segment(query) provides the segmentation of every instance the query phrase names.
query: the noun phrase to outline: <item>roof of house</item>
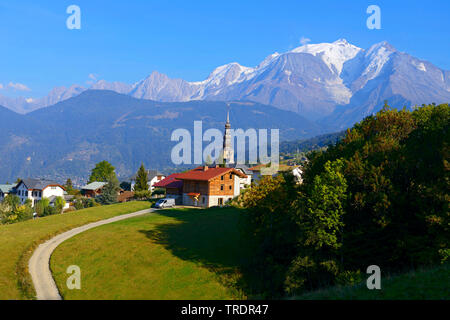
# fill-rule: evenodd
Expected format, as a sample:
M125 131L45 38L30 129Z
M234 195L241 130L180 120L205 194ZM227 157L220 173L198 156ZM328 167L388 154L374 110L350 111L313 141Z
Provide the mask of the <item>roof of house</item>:
M120 194L117 199L120 202L124 202L128 200L129 199L133 198L135 193L131 191L125 191L121 193Z
M184 180L207 181L231 172L245 179L246 175L239 171L233 168L211 167L202 166L187 172L179 174L176 179Z
M64 195L64 199L67 203L68 202L72 201L75 197L74 195Z
M177 177L181 174L179 173L174 173L176 174L172 174L167 177L154 185L154 187L165 188L178 188L178 189L182 188L183 184L183 181L177 179Z
M7 194L5 193L11 193L15 187L15 185L7 184L3 184L5 185L0 185L0 192Z
M82 187L82 190L86 190L95 191L104 187L107 183L108 182L98 182L96 181Z
M233 168L239 170L241 170L244 174L248 175L252 175L253 173L250 169L249 167L244 164L227 164L228 169L229 168Z
M26 186L28 190L42 190L49 186L58 186L62 188L64 191L64 187L62 186L58 183L54 181L42 179L22 179L17 186L18 186L22 183Z
M164 176L164 174L163 174L157 170L145 170L147 171L148 181L151 181L154 177L159 176ZM137 173L130 178L131 181L135 181L137 176Z

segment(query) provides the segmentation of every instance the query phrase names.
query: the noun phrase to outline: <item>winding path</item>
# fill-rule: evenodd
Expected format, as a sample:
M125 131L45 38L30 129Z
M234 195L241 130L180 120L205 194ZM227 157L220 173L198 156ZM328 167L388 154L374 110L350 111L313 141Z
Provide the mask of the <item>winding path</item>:
M37 296L37 300L62 300L50 270L50 259L53 252L60 244L72 237L90 229L100 226L123 220L143 215L155 211L152 209L148 209L133 213L122 215L92 223L79 227L58 235L39 246L34 252L28 263L29 273L31 274L32 280Z

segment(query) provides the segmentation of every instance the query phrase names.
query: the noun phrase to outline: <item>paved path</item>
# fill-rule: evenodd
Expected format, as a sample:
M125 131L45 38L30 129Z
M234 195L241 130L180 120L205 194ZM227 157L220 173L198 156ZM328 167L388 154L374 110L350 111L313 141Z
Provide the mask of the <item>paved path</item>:
M28 264L29 269L37 296L37 300L62 300L50 270L50 258L53 252L61 243L74 236L90 229L107 224L139 216L154 211L153 209L148 209L142 211L118 216L105 220L92 223L70 230L55 237L40 245L34 252Z

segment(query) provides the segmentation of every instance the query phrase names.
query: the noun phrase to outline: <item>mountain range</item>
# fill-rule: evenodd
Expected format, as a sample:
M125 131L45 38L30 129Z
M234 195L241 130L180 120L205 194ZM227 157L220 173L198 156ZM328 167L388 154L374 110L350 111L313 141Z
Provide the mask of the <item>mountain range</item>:
M216 68L205 81L191 82L180 79L174 79L155 71L146 78L133 84L100 80L88 88L76 85L67 88L61 87L53 89L48 96L35 100L24 98L12 99L0 96L0 104L14 111L24 114L74 97L87 90L110 90L136 98L164 102L181 102L201 100L208 101L250 101L273 106L280 109L297 113L310 120L315 121L328 130L345 128L380 109L386 99L391 106L399 108L431 103L442 103L450 101L450 71L441 69L428 62L399 51L387 42L378 43L365 50L351 44L343 38L332 43L308 44L294 49L288 52L271 54L255 67L245 67L235 62Z
M315 136L323 132L319 126L296 113L280 110L274 107L253 102L190 101L186 102L159 102L135 98L112 91L104 90L88 90L75 97L60 102L55 105L28 113L24 115L18 114L4 107L0 108L0 181L5 182L27 177L47 178L63 182L69 177L78 185L85 183L92 168L101 160L109 160L116 168L117 175L124 179L134 174L143 162L147 168L159 169L168 172L176 167L171 160L171 150L178 142L171 142L171 133L178 128L189 130L193 138L194 121L203 121L203 132L210 128L215 128L223 131L227 115L227 110L231 110L230 117L233 129L280 129L280 140L301 139Z

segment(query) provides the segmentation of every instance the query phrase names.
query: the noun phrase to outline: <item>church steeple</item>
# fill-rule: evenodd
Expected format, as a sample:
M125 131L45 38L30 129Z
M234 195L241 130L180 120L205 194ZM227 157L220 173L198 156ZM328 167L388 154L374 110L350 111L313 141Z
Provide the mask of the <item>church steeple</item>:
M234 151L232 146L231 127L231 126L229 118L229 110L228 108L227 115L227 121L225 125L224 139L223 144L223 158L226 164L234 164Z

